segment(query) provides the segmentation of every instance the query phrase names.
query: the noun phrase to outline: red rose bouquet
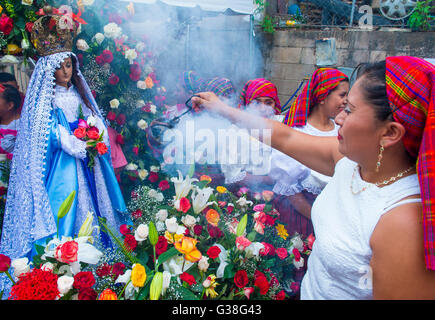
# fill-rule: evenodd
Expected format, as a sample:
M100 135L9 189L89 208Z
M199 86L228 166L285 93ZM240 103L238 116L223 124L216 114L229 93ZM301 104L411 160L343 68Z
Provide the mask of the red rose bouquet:
M95 157L103 155L108 152L108 148L103 141L103 137L104 131L100 133L98 128L95 125L96 120L94 116L89 116L87 120L85 120L83 114L81 106L80 105L79 113L79 117L78 124L77 128L73 132L74 136L83 141L87 141L87 153L89 160L88 167L93 167L95 162Z

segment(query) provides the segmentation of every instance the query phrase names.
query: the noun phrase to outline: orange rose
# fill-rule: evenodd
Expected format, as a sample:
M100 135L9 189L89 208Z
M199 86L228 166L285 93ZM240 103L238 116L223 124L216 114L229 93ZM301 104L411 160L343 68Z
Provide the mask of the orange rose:
M200 180L201 181L206 181L211 182L212 180L212 178L207 175L201 175Z
M77 127L79 128L75 129L73 134L79 139L83 139L86 135L86 128L82 127Z
M174 245L177 250L181 253L184 254L185 259L192 262L196 262L200 260L202 256L201 252L196 248L197 240L193 238L187 237L183 237L181 241L179 242L175 242Z
M154 85L152 78L148 76L145 80L146 87L147 89L151 89Z
M116 293L111 290L112 289L107 288L102 292L101 293L98 299L99 300L118 300L117 297Z
M216 210L213 209L209 209L206 214L206 219L208 223L216 227L217 226L220 219L220 215L219 214Z

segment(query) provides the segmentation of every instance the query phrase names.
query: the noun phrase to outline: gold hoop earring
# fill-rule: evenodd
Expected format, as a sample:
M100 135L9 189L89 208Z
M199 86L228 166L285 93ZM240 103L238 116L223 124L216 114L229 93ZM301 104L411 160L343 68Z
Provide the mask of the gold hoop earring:
M379 168L380 168L383 155L384 148L381 144L379 153L378 158L378 160L376 164L376 172L379 172Z

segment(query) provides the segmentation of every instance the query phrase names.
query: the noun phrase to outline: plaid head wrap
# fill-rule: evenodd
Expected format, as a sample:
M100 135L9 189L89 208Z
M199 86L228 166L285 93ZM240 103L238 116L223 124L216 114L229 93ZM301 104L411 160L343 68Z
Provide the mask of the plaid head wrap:
M331 68L318 68L312 75L310 81L306 83L301 92L291 106L287 113L283 122L284 123L289 126L302 126L306 124L307 118L311 108L312 108L325 99L329 94L334 89L344 80L348 80L347 76L339 70Z
M210 91L214 93L219 96L227 97L233 94L235 91L234 87L232 83L229 79L220 77L216 77L209 79L204 79L199 76L195 71L187 71L183 73L183 84L185 89L194 93L201 92L206 92Z
M275 114L281 114L281 104L278 96L278 92L276 86L271 82L267 80L262 78L257 78L259 79L255 79L247 81L240 95L238 109L248 105L255 99L261 97L267 97L272 98L275 102Z
M394 119L405 127L406 131L403 140L406 150L413 156L417 158L417 169L420 186L423 209L423 217L425 260L427 269L435 271L435 144L435 66L425 60L414 57L403 56L399 57L390 57L386 59L386 78L387 94L393 114Z

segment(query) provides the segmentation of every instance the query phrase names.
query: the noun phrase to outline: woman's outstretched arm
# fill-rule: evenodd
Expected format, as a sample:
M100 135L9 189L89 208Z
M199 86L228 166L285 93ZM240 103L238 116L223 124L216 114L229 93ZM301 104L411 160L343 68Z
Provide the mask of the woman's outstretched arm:
M280 122L256 116L244 111L229 106L220 100L214 93L208 92L198 93L198 97L192 98L195 109L203 108L210 112L215 113L229 120L238 126L249 129L259 129L259 140L288 155L310 168L320 173L330 176L333 174L336 162L343 157L338 150L338 140L334 137L322 137L312 136L298 131L287 126Z

